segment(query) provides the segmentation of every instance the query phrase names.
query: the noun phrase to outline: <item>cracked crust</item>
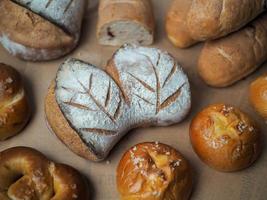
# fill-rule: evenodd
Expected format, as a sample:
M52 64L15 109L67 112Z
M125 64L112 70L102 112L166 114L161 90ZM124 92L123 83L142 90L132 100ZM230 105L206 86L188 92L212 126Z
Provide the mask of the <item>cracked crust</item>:
M267 15L265 14L258 18L249 25L239 31L232 34L227 37L212 41L206 43L200 55L198 63L198 70L199 74L204 81L209 85L216 87L225 87L230 85L236 82L245 77L254 71L266 60L267 48Z
M220 171L230 172L240 170L249 167L258 157L261 151L261 135L257 127L250 117L238 109L228 105L220 104L214 104L216 105L211 105L204 109L198 114L195 117L192 121L190 127L190 135L192 146L197 154L207 165Z
M95 161L99 161L99 159L95 153L85 144L76 132L68 123L61 111L56 101L55 94L55 82L53 81L50 86L48 90L48 93L45 100L45 109L46 117L50 130L64 143L75 153L80 156L85 158L86 159Z

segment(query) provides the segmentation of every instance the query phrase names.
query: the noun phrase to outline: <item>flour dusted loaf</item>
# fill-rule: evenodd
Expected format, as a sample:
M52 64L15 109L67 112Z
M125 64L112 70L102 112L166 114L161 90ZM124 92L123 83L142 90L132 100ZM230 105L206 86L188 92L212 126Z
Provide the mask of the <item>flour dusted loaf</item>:
M123 200L185 200L189 199L193 184L193 175L192 170L187 160L175 149L167 145L156 142L146 142L134 146L127 151L125 153L121 159L117 168L117 187L120 194L120 199Z
M236 82L245 77L254 71L260 66L267 60L267 14L264 14L242 29L226 37L217 40L211 41L206 43L200 55L198 63L198 70L199 74L204 81L209 85L216 87L223 87L228 86Z
M23 59L27 60L38 61L55 59L69 53L78 43L85 4L85 0L51 0L47 1L31 0L0 0L0 42L8 52Z
M179 122L184 118L189 111L191 104L191 98L189 84L187 77L172 56L158 49L152 48L139 47L134 45L125 45L117 51L109 62L107 67L106 72L91 65L74 59L68 60L61 65L57 73L55 84L49 91L46 101L46 113L48 122L51 128L65 144L66 144L76 153L90 160L101 160L105 158L116 143L131 129L143 126L149 126L153 125L164 126ZM73 140L69 140L72 136Z
M142 45L149 45L153 43L154 37L154 19L152 7L150 0L100 0L100 4L98 12L99 16L97 28L97 35L99 43L103 45L107 45L120 46L126 43L134 43Z
M14 147L0 152L0 199L3 200L89 200L89 192L88 185L85 178L76 170L69 166L62 164L52 162L41 153L34 149L27 147Z
M185 1L179 0L174 0L167 14L166 28L168 36L172 43L181 48L187 47L197 42L202 41L219 38L224 36L241 28L256 17L265 10L265 0L192 0Z
M19 73L13 68L4 64L0 63L0 141L4 140L17 134L24 128L30 117L30 108L22 79Z

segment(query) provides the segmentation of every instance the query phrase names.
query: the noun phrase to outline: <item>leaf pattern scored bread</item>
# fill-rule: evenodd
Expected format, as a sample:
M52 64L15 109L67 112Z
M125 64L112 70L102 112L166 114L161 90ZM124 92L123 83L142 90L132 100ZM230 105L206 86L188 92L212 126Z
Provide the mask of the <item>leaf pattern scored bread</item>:
M191 99L190 88L188 78L172 56L158 49L141 47L133 45L125 45L117 51L107 65L106 72L91 65L75 59L68 60L60 66L56 77L55 98L63 114L66 119L82 140L100 160L105 158L111 149L125 133L127 133L130 129L142 126L158 125L163 126L179 122L184 118L189 111L191 104Z

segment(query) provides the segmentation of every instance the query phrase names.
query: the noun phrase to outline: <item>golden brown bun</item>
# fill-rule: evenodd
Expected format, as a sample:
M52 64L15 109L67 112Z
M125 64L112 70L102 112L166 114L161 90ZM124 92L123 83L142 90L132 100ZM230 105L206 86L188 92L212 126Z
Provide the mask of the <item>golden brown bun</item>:
M25 93L23 83L21 79L20 75L16 70L9 66L0 63L0 140L4 140L17 134L22 130L28 121L30 116L30 110L28 102Z
M50 161L41 153L31 148L25 147L16 147L0 152L0 197L17 200L21 199L42 200L88 200L89 198L87 184L84 178L76 170L69 166L62 164L57 164Z
M260 135L259 131L254 123L249 117L238 109L224 104L217 104L209 106L200 112L192 121L190 127L190 136L192 145L195 151L202 160L209 166L218 170L227 172L239 170L249 167L256 159L260 153L261 150Z
M55 94L55 82L52 82L51 86L49 88L48 93L45 100L45 108L46 118L51 129L61 141L65 144L75 153L84 158L89 160L98 161L97 155L85 144L79 136L74 129L72 129L64 116L61 111L56 101Z
M190 9L192 2L191 0L174 0L171 5L167 14L166 21L166 29L167 35L170 41L176 46L180 48L186 48L198 42L199 41L195 41L190 35L190 31L189 33L186 22L188 12Z
M142 143L135 146L130 149L125 153L120 162L117 169L117 187L120 194L121 200L172 200L185 200L189 198L192 187L192 172L188 162L184 159L182 155L173 148L164 144L157 143Z
M249 94L251 103L255 109L260 115L266 119L267 119L267 74L264 74L264 75L258 78L250 84L250 92Z
M258 18L250 24L242 29L226 37L217 40L206 42L205 46L201 52L200 57L198 63L198 71L201 77L208 85L216 87L225 87L230 85L236 82L245 77L257 69L262 63L266 61L267 47L267 13Z

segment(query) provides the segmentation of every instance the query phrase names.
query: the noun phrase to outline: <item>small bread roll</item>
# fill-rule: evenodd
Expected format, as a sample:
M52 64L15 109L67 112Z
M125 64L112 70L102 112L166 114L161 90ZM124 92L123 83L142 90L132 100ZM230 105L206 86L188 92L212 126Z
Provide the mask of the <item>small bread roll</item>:
M267 74L265 74L257 79L251 83L250 87L250 91L249 95L251 104L252 104L255 109L263 118L267 119Z
M28 121L30 116L30 110L29 106L24 89L24 87L20 75L16 70L9 66L0 63L0 140L4 140L17 134L22 130Z
M55 163L51 161L41 153L34 149L26 147L14 147L0 152L0 199L3 200L89 200L88 184L85 178L76 170L68 165Z
M267 60L267 14L264 14L242 29L226 37L216 40L207 42L201 52L198 63L198 70L199 74L204 81L209 85L215 87L225 87L235 83L253 72Z
M101 45L105 45L120 46L126 43L133 43L143 45L149 45L153 43L154 39L154 29L155 25L153 12L152 7L150 0L100 0L99 10L98 12L99 16L97 28L97 36L98 40Z
M192 121L190 127L190 136L192 145L195 151L202 160L204 162L211 167L217 170L226 172L237 171L249 167L257 158L261 150L260 137L260 133L253 121L244 113L234 107L222 104L216 104L207 107L198 114Z
M170 199L175 200L187 200L190 195L192 187L192 172L188 162L184 159L182 155L173 148L164 144L156 143L158 142L152 143L144 143L134 146L125 153L120 162L117 169L117 187L120 194L120 200L168 200Z

